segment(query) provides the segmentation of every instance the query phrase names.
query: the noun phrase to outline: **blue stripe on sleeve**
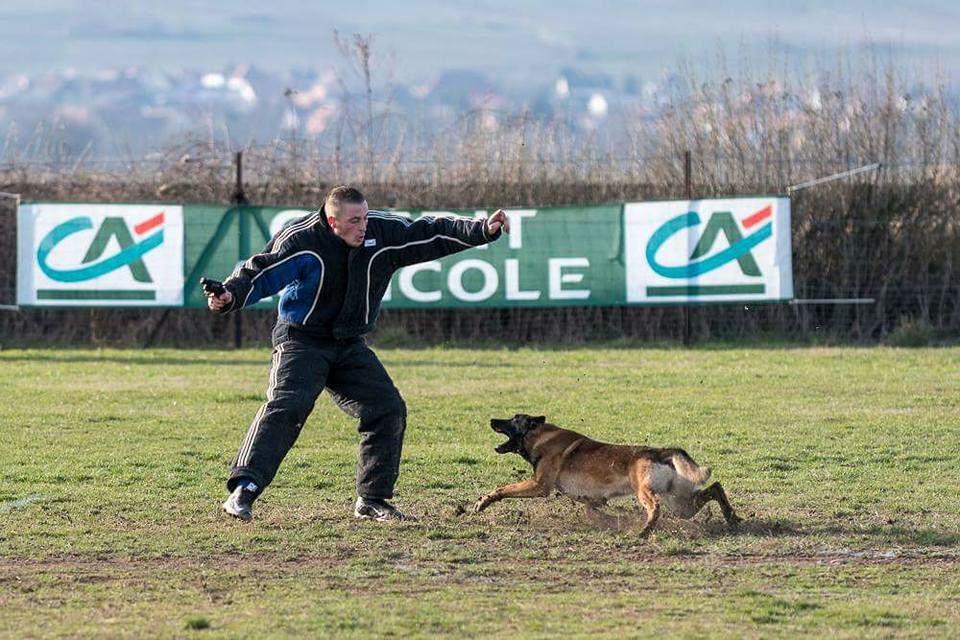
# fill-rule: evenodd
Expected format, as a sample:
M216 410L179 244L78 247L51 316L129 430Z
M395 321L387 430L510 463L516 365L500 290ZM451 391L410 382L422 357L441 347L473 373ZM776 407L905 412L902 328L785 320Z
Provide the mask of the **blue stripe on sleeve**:
M250 306L262 299L273 295L288 285L297 281L304 275L310 273L310 269L314 268L319 271L320 265L316 256L311 253L300 253L283 260L267 268L254 278L251 289L243 306Z

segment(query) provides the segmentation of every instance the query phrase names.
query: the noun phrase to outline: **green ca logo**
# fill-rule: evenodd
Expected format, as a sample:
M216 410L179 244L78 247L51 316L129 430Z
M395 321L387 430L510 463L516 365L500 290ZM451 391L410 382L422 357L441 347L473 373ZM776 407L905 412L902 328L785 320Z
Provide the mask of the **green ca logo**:
M736 259L743 274L749 276L763 276L751 252L754 247L772 237L772 206L768 206L741 220L743 227L748 230L766 221L764 225L745 237L731 211L714 212L710 217L686 264L678 265L665 265L658 261L657 254L661 247L677 233L700 226L702 221L698 213L691 211L669 220L656 230L650 238L646 247L646 259L652 270L661 276L673 279L685 279L697 277L714 270ZM724 249L708 256L721 233L729 245Z
M163 225L164 213L162 212L133 226L133 235L123 217L105 217L81 261L81 266L71 269L55 268L49 264L50 253L62 242L75 234L95 228L91 218L84 216L73 218L53 228L42 240L37 251L37 258L40 269L51 279L61 282L78 282L90 280L124 267L128 267L133 278L138 282L149 282L153 281L142 258L145 254L161 245L164 239ZM121 249L104 259L103 255L111 239L115 239Z

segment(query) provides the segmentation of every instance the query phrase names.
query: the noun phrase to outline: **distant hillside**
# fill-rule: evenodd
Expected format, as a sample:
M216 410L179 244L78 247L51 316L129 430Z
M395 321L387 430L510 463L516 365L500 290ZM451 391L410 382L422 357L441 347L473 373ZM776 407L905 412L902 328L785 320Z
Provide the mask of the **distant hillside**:
M960 6L954 0L929 0L917 3L856 0L839 5L829 2L763 3L732 0L722 5L712 2L643 2L616 0L594 3L530 0L519 4L486 0L453 4L439 0L408 0L404 2L328 0L322 2L237 0L227 3L198 3L188 0L167 0L144 9L142 3L80 2L73 0L33 0L29 3L9 1L0 5L0 74L34 72L69 67L89 71L126 64L163 71L248 64L275 71L296 67L323 67L338 57L330 35L334 30L377 34L377 54L394 60L383 65L404 82L425 82L444 68L477 68L509 83L521 84L568 66L647 78L660 76L681 58L712 65L721 47L735 66L742 52L787 51L792 64L815 64L818 58L829 61L838 47L855 48L869 41L881 55L891 54L907 66L936 67L953 78L960 76L960 39L943 26L960 24Z

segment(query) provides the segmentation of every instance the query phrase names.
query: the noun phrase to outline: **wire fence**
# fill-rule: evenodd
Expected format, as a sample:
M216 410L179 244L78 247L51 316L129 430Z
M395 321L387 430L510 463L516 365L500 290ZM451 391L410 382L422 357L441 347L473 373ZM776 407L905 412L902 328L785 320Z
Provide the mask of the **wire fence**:
M374 339L384 344L418 344L458 341L522 344L565 344L598 341L655 341L692 342L713 339L776 339L921 344L960 336L960 226L958 185L955 179L930 180L922 171L905 180L862 173L794 192L792 199L794 296L807 304L723 304L688 307L575 307L551 309L385 310ZM720 184L704 187L675 180L632 182L630 176L608 169L604 179L570 178L561 174L500 180L464 175L462 180L406 181L379 180L361 184L373 206L448 208L611 202L685 197L688 186L699 196L760 193L766 185ZM0 344L232 345L231 320L196 310L30 310L0 313ZM229 157L213 175L203 163L189 165L191 172L163 165L164 174L130 181L115 173L45 174L20 167L13 173L0 171L0 188L34 200L230 202L235 187ZM255 204L288 204L313 209L333 181L297 180L282 172L269 180L246 183L246 196ZM15 200L0 198L0 305L13 300L16 251ZM245 344L266 344L275 312L250 311L245 317L241 335ZM257 153L245 161L244 176L256 175Z
M919 88L909 75L870 65L856 75L842 64L837 71L803 82L718 71L705 82L690 73L678 77L676 94L662 96L655 111L625 111L617 125L598 131L531 119L525 111L488 122L482 113L467 114L440 131L416 130L380 111L371 86L364 87L368 102L345 103L322 137L311 139L298 135L243 148L244 197L252 204L315 208L332 185L357 184L376 208L453 209L589 204L781 193L794 186L877 163L877 169L797 190L791 195L794 293L808 304L708 305L693 307L594 307L384 312L376 339L384 342L461 340L524 343L566 343L596 340L672 340L773 338L915 344L960 337L960 114L946 87ZM0 189L33 200L108 202L230 203L235 197L234 148L212 139L192 139L141 159L7 155L0 157ZM231 344L233 332L225 319L196 311L32 310L0 314L0 339L5 344L48 342L67 344ZM1 217L0 297L10 298L12 216ZM265 343L273 314L253 312L243 321L244 340Z

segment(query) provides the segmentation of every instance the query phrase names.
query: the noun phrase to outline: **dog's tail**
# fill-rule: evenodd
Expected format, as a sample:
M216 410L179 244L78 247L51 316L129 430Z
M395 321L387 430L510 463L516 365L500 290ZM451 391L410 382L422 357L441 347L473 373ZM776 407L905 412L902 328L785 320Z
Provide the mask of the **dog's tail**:
M674 468L679 475L685 479L696 485L704 484L709 478L711 474L711 468L708 466L699 466L683 449L674 449L671 461Z

